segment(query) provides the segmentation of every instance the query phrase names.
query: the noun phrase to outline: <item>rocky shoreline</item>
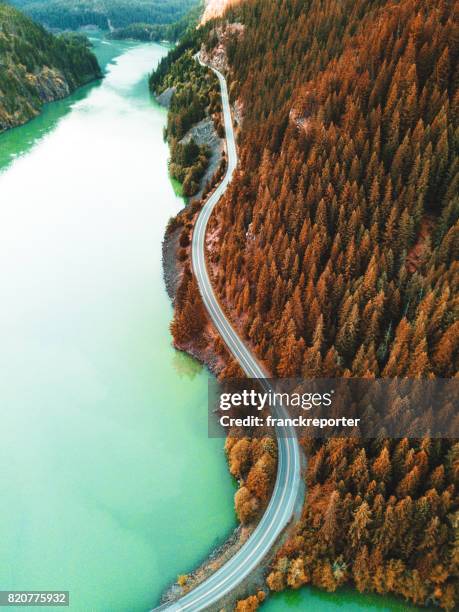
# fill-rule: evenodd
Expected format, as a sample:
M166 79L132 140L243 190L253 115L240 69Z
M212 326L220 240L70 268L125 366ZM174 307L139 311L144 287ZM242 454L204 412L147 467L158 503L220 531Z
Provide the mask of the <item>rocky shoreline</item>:
M174 307L176 307L177 295L191 268L191 245L194 222L202 207L204 199L194 201L179 212L177 216L171 219L167 228L162 246L163 273L166 289ZM267 501L260 506L260 513L246 524L241 521L224 543L211 552L199 566L188 574L178 576L176 581L166 589L161 599L161 604L172 603L199 585L228 561L243 546L254 530L263 514L262 510ZM187 353L209 369L216 376L222 376L235 363L223 344L212 324L209 320L200 337L190 340L185 343L174 341L175 348ZM257 598L260 604L270 592L266 584L266 577L277 549L287 538L292 528L288 528L263 564L254 570L250 576L240 584L236 591L230 593L211 608L216 612L224 610L234 610L241 600ZM231 464L231 441L228 437L225 447L230 471L238 481L238 492L245 488L245 477L235 473ZM234 504L237 511L237 492ZM300 503L296 513L301 511Z
M207 116L191 128L179 142L179 144L187 144L192 140L199 146L204 146L208 149L210 153L206 170L199 182L199 190L190 198L186 201L199 200L203 197L207 185L211 184L213 178L219 170L225 155L225 143L224 138L221 138L217 132L212 117ZM169 87L162 93L155 96L156 102L164 108L168 109L176 89L175 87Z
M163 275L167 292L174 306L176 316L182 304L184 290L192 271L191 254L192 235L194 224L205 200L223 176L225 160L225 141L218 136L212 119L208 117L191 128L182 141L193 138L198 144L206 144L211 150L209 167L201 182L198 194L168 224L162 246ZM242 547L256 527L262 515L263 502L259 507L260 512L248 520L244 519L222 545L213 550L199 566L188 574L180 576L164 593L161 599L162 604L174 602L200 584L228 561ZM184 341L174 336L174 348L187 353L205 366L217 377L230 375L234 372L239 372L239 367L227 350L210 320L206 315L207 321L201 333ZM235 609L237 602L249 597L256 597L260 602L264 600L269 590L266 584L267 570L272 559L272 554L234 591L229 594L211 608L216 611ZM225 447L228 458L230 471L238 481L238 491L244 488L246 475L235 472L231 462L231 441L228 437ZM157 102L165 106L169 106L173 91L168 90L156 98ZM235 506L238 513L236 492Z
M76 90L100 79L102 75L89 75L83 78L82 82L76 87L71 86L60 71L44 67L40 72L35 75L29 75L28 81L29 86L35 89L40 103L34 106L30 104L24 113L9 114L0 108L0 134L10 129L24 125L41 114L44 105L50 103L65 99L74 93Z
M201 201L194 201L193 204L188 205L171 220L166 231L162 246L163 276L167 292L174 307L176 306L176 297L187 270L191 270L191 237L193 223L201 207ZM226 350L216 352L214 347L219 337L211 322L209 320L199 341L191 340L185 343L174 341L175 348L187 353L209 369L211 373L218 377L229 363L230 359L224 359L227 354ZM185 234L189 243L186 247L180 246Z
M55 36L33 21L20 11L9 5L0 3L0 22L5 24L0 54L0 133L26 123L40 114L44 105L65 98L74 92L77 88L101 77L102 73L96 57L92 51L88 40L81 35L69 34Z

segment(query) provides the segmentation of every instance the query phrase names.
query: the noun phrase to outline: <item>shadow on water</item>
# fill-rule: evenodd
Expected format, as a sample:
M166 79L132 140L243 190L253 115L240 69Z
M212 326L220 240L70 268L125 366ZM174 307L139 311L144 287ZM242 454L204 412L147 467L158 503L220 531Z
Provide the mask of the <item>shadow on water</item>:
M186 354L178 351L173 354L172 363L175 370L180 378L186 378L192 380L199 374L203 371L203 366L196 360L188 358L190 357Z
M16 158L20 157L29 151L48 134L53 132L58 123L64 119L72 110L76 104L87 97L91 91L99 88L103 82L102 78L78 89L68 97L45 105L38 116L25 124L9 130L0 135L0 172L6 169ZM105 76L108 68L122 52L136 46L133 42L116 41L116 44L105 40L103 32L93 31L88 37L98 58L99 64ZM143 86L140 81L139 87Z
M0 171L5 170L16 158L20 157L27 152L44 137L53 131L56 126L64 117L70 113L75 104L87 97L90 91L99 88L103 80L99 80L80 88L70 96L64 99L50 103L44 106L40 115L25 124L9 130L0 135Z

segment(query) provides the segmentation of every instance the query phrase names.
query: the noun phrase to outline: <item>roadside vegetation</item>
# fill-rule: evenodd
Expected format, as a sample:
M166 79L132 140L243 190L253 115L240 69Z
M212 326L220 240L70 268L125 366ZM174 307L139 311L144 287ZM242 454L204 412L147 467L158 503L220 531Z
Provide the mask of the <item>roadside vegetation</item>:
M196 61L194 56L198 48L197 43L199 35L191 30L182 42L163 59L150 79L150 88L155 95L159 95L170 89L172 94L169 107L168 120L165 136L170 146L171 154L170 172L172 176L182 183L184 196L190 197L198 192L200 181L207 168L209 152L205 145L198 145L191 136L187 140L187 134L191 128L206 117L217 115L221 110L218 81L215 75Z
M459 39L457 1L381 0L335 0L326 3L297 1L253 0L238 5L199 34L210 56L222 61L221 34L229 24L240 24L237 38L229 33L225 50L232 101L241 114L239 173L211 219L208 257L216 291L233 324L272 374L281 377L456 377L459 369L458 268L459 246L458 221ZM308 496L294 534L277 553L266 582L273 592L309 584L331 591L351 582L360 591L397 594L416 604L454 610L459 604L459 446L454 440L382 439L364 442L356 440L302 441L308 461ZM266 483L257 470L247 485L251 469L258 461L249 442L227 447L232 472L242 475L236 505L241 522L255 520L263 508L260 497ZM189 346L206 324L192 275L178 301L172 330L177 343L185 336ZM238 374L230 359L222 375ZM164 71L173 74L174 67L164 64ZM180 50L173 61L180 65Z
M199 183L204 174L207 167L209 155L208 148L203 145L200 146L192 139L183 144L174 139L171 145L170 172L171 176L180 182L183 188L183 196L188 197L192 196L199 190Z

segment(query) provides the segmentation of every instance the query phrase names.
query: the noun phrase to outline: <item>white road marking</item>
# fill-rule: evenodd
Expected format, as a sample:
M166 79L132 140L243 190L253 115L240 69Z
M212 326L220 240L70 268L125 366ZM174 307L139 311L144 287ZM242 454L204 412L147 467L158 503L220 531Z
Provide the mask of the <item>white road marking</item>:
M184 611L194 612L205 609L217 601L234 588L259 564L269 551L280 534L291 519L300 484L300 454L298 441L295 432L291 429L289 438L277 435L278 445L278 469L276 481L270 502L260 522L250 538L229 561L202 584L173 604L166 604L157 609L173 612ZM192 252L193 267L203 301L221 337L248 377L264 379L268 376L263 369L239 337L225 315L212 289L205 260L205 234L210 215L229 184L237 164L237 153L226 81L223 75L215 69L211 68L218 77L221 89L223 111L227 144L227 171L221 183L210 197L199 214L193 233ZM264 381L263 385L269 388L269 384Z

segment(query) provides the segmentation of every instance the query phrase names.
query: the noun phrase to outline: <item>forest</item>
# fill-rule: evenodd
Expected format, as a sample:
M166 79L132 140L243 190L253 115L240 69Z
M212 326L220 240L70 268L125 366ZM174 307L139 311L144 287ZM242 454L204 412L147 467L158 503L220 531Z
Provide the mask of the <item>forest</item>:
M215 289L230 319L269 372L277 377L458 377L459 354L458 286L459 224L459 2L452 0L248 0L232 8L200 36L211 59L225 29L229 31L225 47L231 101L243 120L238 141L240 162L236 177L209 222L208 261ZM273 591L310 584L332 591L349 582L361 591L396 594L419 605L436 605L449 611L459 604L459 444L450 439L302 440L308 462L306 478L308 490L302 515L293 535L278 552L266 580ZM235 502L241 522L252 522L266 502L269 474L260 463L258 443L246 439L227 443L231 471L242 481ZM177 346L186 343L207 325L194 280L188 271L179 290L172 329ZM222 376L238 375L238 368L230 362ZM241 24L243 34L232 34L228 24Z
M196 0L11 0L12 4L24 11L35 20L53 29L70 29L75 30L82 26L95 25L103 29L108 29L108 19L114 28L124 28L132 24L171 24L178 21L196 4Z
M90 49L89 42L84 36L70 35L54 36L17 10L6 4L0 2L0 131L27 121L37 115L44 103L63 97L82 85L102 75L96 58Z
M110 38L121 40L126 39L133 39L141 41L164 41L175 42L182 38L188 30L197 26L201 11L200 3L198 3L177 21L170 23L148 24L150 23L133 23L125 27L116 29L109 34Z
M171 149L170 171L172 176L183 184L183 194L187 197L191 197L198 191L200 181L207 169L209 153L205 145L197 145L193 139L184 141L189 129L204 118L213 115L221 110L221 104L218 92L218 82L216 76L197 63L193 56L197 49L196 42L199 35L191 28L179 44L161 62L150 78L150 89L157 96L167 90L173 91L168 112L168 122L165 135Z

